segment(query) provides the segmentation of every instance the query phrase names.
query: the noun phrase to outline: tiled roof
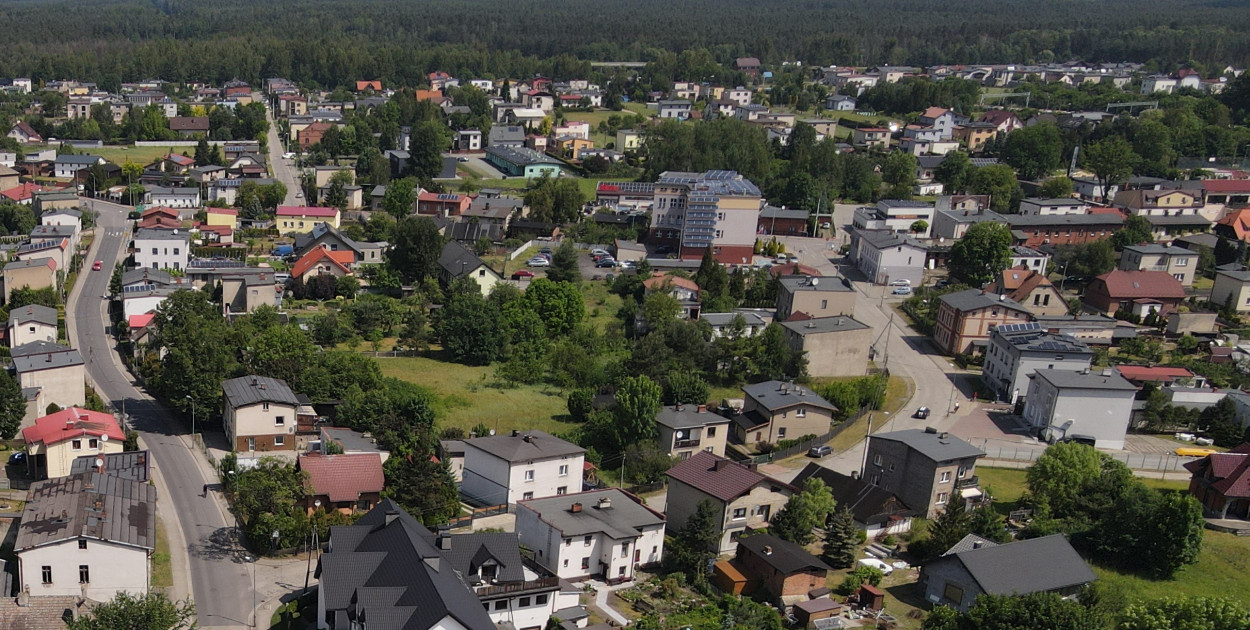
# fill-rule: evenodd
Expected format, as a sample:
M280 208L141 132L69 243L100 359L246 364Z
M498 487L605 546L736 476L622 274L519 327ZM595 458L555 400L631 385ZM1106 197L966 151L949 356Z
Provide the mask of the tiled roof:
M1116 367L1121 376L1129 380L1142 381L1169 382L1179 378L1194 378L1194 373L1187 368L1162 366L1120 365Z
M694 281L677 276L664 273L656 272L649 278L643 282L644 287L649 291L651 291L668 286L683 288L692 291L697 292L701 289Z
M19 552L48 544L83 538L110 542L150 550L155 549L156 509L156 489L149 484L112 475L91 472L37 482L31 488L15 543L15 550Z
M345 273L350 272L349 266L355 262L355 252L348 250L332 251L326 248L314 248L298 260L293 266L291 270L292 277L301 277L318 263L323 260L327 260L335 266L339 267Z
M666 474L670 478L684 483L707 494L727 502L748 492L756 486L771 481L768 477L741 464L705 451L700 451L669 469ZM778 482L773 482L780 486L785 485Z
M640 499L619 489L608 488L593 491L522 501L517 505L536 512L541 520L557 530L566 538L599 533L605 534L614 540L627 540L638 538L643 527L662 524L666 521L663 515L647 507Z
M311 454L299 455L296 467L308 474L308 482L312 495L326 495L331 502L356 502L362 494L379 493L384 489L384 480L381 457L376 453L356 453L331 455Z
M116 420L111 414L92 411L75 407L71 407L36 419L34 425L26 427L22 432L24 441L28 443L56 444L71 439L85 437L101 437L107 435L110 440L124 441L125 436Z
M465 442L466 446L479 450L509 462L530 461L537 461L567 456L582 455L586 449L539 430L533 430L513 435L500 435L470 439Z
M18 308L10 312L9 317L9 324L22 324L28 322L34 322L57 326L59 318L59 313L57 309L39 305L32 304L25 307Z
M299 405L299 400L284 380L261 376L245 376L227 380L222 383L225 403L234 409L263 402L272 402L291 405Z
M1029 313L1027 308L1008 298L988 293L980 289L969 289L962 291L946 294L938 298L940 302L961 312L967 312L983 308L999 307L1017 311L1023 313Z
M1129 271L1117 269L1097 277L1094 282L1104 284L1108 295L1114 299L1155 298L1184 298L1186 294L1180 282L1169 273L1160 271Z
M326 207L288 206L278 206L276 213L277 216L290 216L297 217L302 216L313 217L332 218L338 216L339 212L338 208Z

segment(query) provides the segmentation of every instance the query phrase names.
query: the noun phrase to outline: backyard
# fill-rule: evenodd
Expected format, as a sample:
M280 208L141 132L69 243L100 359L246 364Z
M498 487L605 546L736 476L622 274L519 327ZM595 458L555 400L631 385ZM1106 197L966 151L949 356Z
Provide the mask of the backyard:
M178 154L185 152L189 155L193 154L195 147L148 146L110 145L98 148L84 149L87 153L100 156L110 162L120 165L124 164L128 161L142 165L146 165L163 156L168 155L171 151Z

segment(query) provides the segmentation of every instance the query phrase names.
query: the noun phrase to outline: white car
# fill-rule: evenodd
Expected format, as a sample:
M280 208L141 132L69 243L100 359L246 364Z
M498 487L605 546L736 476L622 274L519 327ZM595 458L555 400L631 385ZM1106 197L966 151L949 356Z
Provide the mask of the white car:
M550 262L547 258L539 256L535 256L527 261L527 266L534 267L546 267L550 266Z
M858 559L858 564L880 570L885 576L889 576L895 569L889 564L876 558L864 558L859 560Z
M899 279L890 282L890 286L897 287L910 287L912 283L909 279Z

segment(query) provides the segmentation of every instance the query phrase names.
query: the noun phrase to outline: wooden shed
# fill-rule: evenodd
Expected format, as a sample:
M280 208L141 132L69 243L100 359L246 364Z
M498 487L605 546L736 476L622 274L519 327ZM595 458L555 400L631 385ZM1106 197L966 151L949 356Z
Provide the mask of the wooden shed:
M839 615L842 605L828 598L817 598L796 603L793 607L793 613L800 627L809 628L814 627L815 621Z
M715 563L713 567L712 583L725 592L736 595L747 595L753 592L758 586L758 581L750 579L739 567L735 566L732 560L723 560Z
M857 600L862 608L875 611L883 609L885 593L880 589L869 584L863 584L856 593Z

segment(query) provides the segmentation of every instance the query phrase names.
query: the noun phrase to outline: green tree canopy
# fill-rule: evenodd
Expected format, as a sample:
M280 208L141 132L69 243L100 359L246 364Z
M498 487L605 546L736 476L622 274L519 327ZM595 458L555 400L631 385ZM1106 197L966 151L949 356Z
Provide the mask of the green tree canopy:
M770 522L770 532L778 537L803 546L810 544L815 540L815 529L824 525L830 514L834 511L835 505L832 493L822 480L814 477L808 479L804 484L802 491L791 496L783 508L774 515Z
M1040 123L1015 130L1006 136L1001 157L1003 161L1015 169L1023 179L1036 180L1046 176L1059 167L1062 158L1063 140L1057 127L1049 123Z
M943 606L935 607L922 624L922 630L1016 630L1045 628L1049 630L1104 630L1103 621L1099 616L1076 601L1065 599L1056 593L1043 592L1020 596L1014 595L981 595L967 613L960 613L951 608Z
M1094 173L1099 182L1105 201L1109 196L1108 192L1112 186L1128 181L1141 158L1135 153L1133 147L1123 136L1116 135L1087 145L1082 151L1080 160L1083 167Z
M91 614L65 621L67 630L188 630L196 626L195 607L191 601L171 601L162 591L155 591L137 596L122 591L112 599L97 605L91 609Z
M1008 226L1000 223L984 222L972 225L961 239L953 245L948 266L951 274L962 282L971 286L979 287L994 280L1000 272L1010 264L1012 237Z
M657 434L655 419L661 407L662 387L647 376L626 376L618 384L613 411L615 436L618 448L624 449L627 445L655 438Z
M409 216L398 222L394 232L393 248L387 257L389 265L406 281L420 283L427 278L438 278L438 260L441 255L445 241L436 224L427 217Z
M1250 627L1250 613L1242 606L1229 600L1215 597L1167 597L1130 604L1119 617L1117 628L1121 630L1243 630Z
M554 337L562 336L568 333L581 322L586 310L581 293L575 285L562 282L554 282L546 278L537 278L530 283L521 299L523 305L537 314L544 324L547 334Z
M1126 247L1136 245L1153 243L1154 239L1152 227L1146 217L1138 215L1131 215L1125 219L1123 226L1112 235L1112 242L1117 250L1122 250Z
M389 182L386 186L382 204L385 211L397 219L402 220L412 213L416 199L416 191L419 185L415 178L408 177Z

